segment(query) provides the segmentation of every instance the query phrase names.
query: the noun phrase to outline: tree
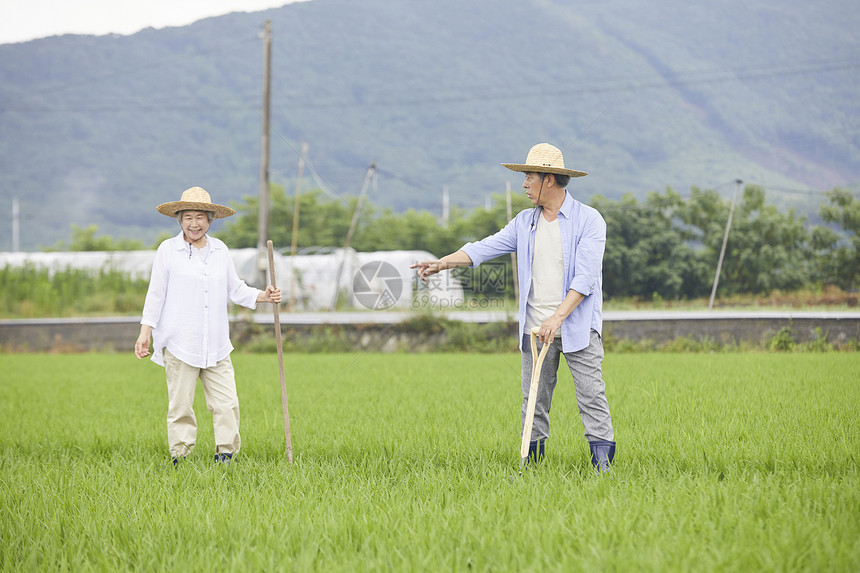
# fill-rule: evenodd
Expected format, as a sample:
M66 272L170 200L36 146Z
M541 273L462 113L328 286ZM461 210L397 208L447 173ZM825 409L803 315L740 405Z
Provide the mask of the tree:
M300 215L298 241L299 246L342 247L346 236L357 199L321 201L321 190L313 190L301 194L299 210ZM216 234L233 248L243 248L256 247L258 238L258 196L249 195L244 197L245 204L232 205L238 213L226 223L223 229ZM288 249L292 243L292 234L294 203L294 198L286 195L283 187L272 183L270 188L269 225L269 237L277 249Z
M812 242L816 257L816 276L823 284L833 284L845 290L856 290L860 281L860 201L846 190L836 188L827 194L828 202L822 205L819 212L823 221L840 227L844 233L840 234L828 227L818 226L812 229Z
M749 293L758 294L767 294L774 290L795 290L808 284L811 274L808 245L809 239L805 217L797 217L793 210L781 214L775 206L765 204L765 192L761 186L749 185L744 188L742 199L735 212L722 270L720 289L725 294ZM704 235L705 244L713 253L717 253L722 241L722 232L716 237L712 232ZM728 216L727 209L722 220L726 220Z
M702 297L709 293L722 242L730 204L715 191L693 188L687 201L671 188L649 194L643 203L630 194L617 201L598 196L591 201L607 222L607 239L604 259L605 295L673 299ZM836 190L831 195L831 204L822 208L822 218L853 233L849 241L841 241L834 230L824 227L808 230L805 218L767 204L763 188L748 185L735 212L722 272L720 292L724 294L750 293L765 294L775 289L790 290L805 287L819 275L844 287L858 284L858 202L850 194ZM351 245L358 251L423 250L439 257L461 248L463 244L495 233L508 222L503 194L497 194L489 209L475 208L470 211L454 208L445 227L430 212L411 210L397 214L390 209L380 210L365 200ZM358 198L326 200L318 189L301 195L301 217L298 238L298 247L343 247ZM234 206L238 212L218 235L234 247L255 247L257 240L257 197L247 196L244 204ZM270 237L278 248L285 249L291 244L294 198L287 196L282 187L272 184L270 215ZM514 291L509 257L500 257L496 263L504 265L505 291L509 297ZM519 194L514 197L514 213L531 206L527 198ZM483 286L465 285L478 295ZM470 280L467 272L461 270L463 280ZM498 294L498 281L493 282L494 293Z
M96 237L99 228L94 224L84 228L80 227L75 224L71 224L71 230L72 238L70 244L66 245L65 241L58 241L54 246L47 250L56 251L120 251L141 250L145 248L141 241L133 239L115 239L109 236Z
M689 233L679 225L678 214L684 204L682 198L670 188L662 195L655 192L650 193L644 203L640 203L631 195L625 195L619 203L599 196L592 199L592 204L603 216L607 225L607 239L604 260L604 290L608 296L637 296L651 298L655 296L674 299L696 295L702 288L701 273L702 267L697 254L687 242Z

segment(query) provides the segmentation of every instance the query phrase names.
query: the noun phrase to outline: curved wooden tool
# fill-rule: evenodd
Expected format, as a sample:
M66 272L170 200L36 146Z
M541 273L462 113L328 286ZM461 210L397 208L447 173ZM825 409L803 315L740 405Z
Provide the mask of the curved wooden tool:
M539 379L543 362L550 345L544 344L539 355L537 349L537 336L539 332L539 327L534 327L531 331L531 335L530 340L533 365L529 393L526 412L523 429L521 447L521 457L523 461L527 458L533 424L536 401L539 384Z

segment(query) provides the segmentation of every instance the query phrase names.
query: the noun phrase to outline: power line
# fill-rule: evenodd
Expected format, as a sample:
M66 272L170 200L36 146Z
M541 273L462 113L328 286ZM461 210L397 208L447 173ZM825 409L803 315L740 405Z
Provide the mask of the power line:
M510 91L492 94L479 85L469 88L474 94L462 93L443 96L355 102L339 101L304 103L281 97L276 99L279 105L287 106L292 109L326 109L331 108L384 107L495 101L534 98L549 98L568 97L572 94L592 94L613 93L732 82L824 73L860 68L860 59L840 59L787 64L760 64L744 67L674 73L654 79L653 75L643 76L639 79L628 77L593 81L587 86L580 85L552 92L540 90ZM236 103L212 103L192 105L170 102L163 105L127 103L57 108L43 107L32 109L0 105L2 111L63 113L76 111L87 112L147 111L186 110L190 108L228 109L252 104ZM129 71L90 80L94 82L135 72ZM56 89L64 89L80 84L70 84ZM154 68L164 64L153 64ZM196 56L207 52L192 54Z
M406 184L413 188L426 191L430 193L435 193L436 189L410 179L392 172L388 170L377 167L377 171L381 174Z
M344 205L350 206L349 200L338 192L334 187L328 183L324 177L320 174L316 168L308 159L304 153L304 155L299 151L276 129L270 125L270 129L277 135L280 140L284 143L294 152L297 157L301 157L317 182L323 181L333 194L337 196ZM380 240L384 240L378 233L375 228L370 225L370 221L366 220L363 214L356 208L355 215L359 221L371 228ZM373 170L378 170L376 162L372 162Z
M158 113L187 112L206 110L241 109L253 110L259 107L259 103L233 102L223 102L216 103L195 101L194 103L180 104L173 103L162 105L154 105L150 103L137 105L119 104L110 104L78 107L58 108L47 107L33 108L4 107L0 103L0 111L7 112L40 113L125 113L137 112Z
M511 91L501 94L489 94L482 88L475 88L476 95L457 95L370 102L340 102L290 103L291 107L307 109L341 107L339 108L434 104L463 103L477 101L483 102L497 100L568 97L572 94L595 94L658 89L691 85L700 85L782 77L796 75L808 75L856 68L860 67L860 59L843 61L841 60L815 66L810 65L765 71L757 71L766 65L708 71L698 71L673 74L671 78L649 79L654 76L643 77L641 83L631 82L629 77L592 82L590 86L580 85L551 92L544 90ZM705 74L710 74L704 77L695 77Z
M831 192L833 189L797 189L789 188L775 187L760 185L762 187L767 191L774 191L778 192L794 194L817 195L823 195Z

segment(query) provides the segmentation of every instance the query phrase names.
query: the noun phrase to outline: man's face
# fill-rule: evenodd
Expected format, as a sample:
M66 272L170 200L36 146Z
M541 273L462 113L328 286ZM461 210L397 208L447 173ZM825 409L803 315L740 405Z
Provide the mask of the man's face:
M541 194L543 182L539 174L531 172L525 173L525 179L523 185L527 195L533 205L537 205Z
M203 211L185 211L182 215L180 223L184 234L189 241L195 242L201 239L208 231L210 225L207 213Z

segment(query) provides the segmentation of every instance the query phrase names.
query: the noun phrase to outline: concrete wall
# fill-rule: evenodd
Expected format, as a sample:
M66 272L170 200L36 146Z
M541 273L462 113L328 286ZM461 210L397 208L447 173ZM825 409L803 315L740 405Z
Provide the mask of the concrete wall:
M826 333L828 342L839 343L860 339L860 313L722 313L621 312L605 314L604 334L617 340L626 339L635 341L650 340L660 343L686 336L700 341L708 339L721 344L746 343L757 346L770 339L784 327L791 326L798 342L814 341L818 336L816 329ZM132 352L139 329L139 318L116 318L0 320L0 351L5 352L72 352L101 351ZM281 314L282 331L286 341L294 341L299 348L308 337L319 336L323 328L334 328L356 349L388 352L401 350L422 351L432 350L445 340L445 333L397 327L405 315L385 313L381 321L374 315L360 314L353 315L326 314L316 316ZM234 322L232 332L234 343L246 342L255 333L272 327L272 316L256 314ZM472 316L474 322L505 322L514 348L516 327L509 317L475 313L454 316L458 320ZM320 325L324 320L329 323L328 327Z
M683 337L688 337L699 341L710 340L720 344L735 344L744 343L759 345L773 338L782 328L791 327L796 342L809 342L819 338L819 331L827 336L827 342L841 344L860 339L860 317L818 316L812 317L751 315L720 318L684 318L620 319L605 322L605 333L619 339L628 339L636 341L653 340L659 343Z

